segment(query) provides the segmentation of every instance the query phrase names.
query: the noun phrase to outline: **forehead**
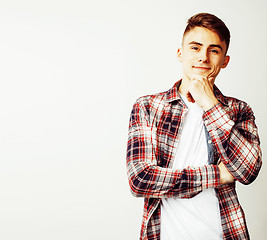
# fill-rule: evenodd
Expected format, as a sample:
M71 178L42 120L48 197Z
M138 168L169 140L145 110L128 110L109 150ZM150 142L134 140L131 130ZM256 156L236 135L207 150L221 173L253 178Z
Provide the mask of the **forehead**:
M226 43L221 41L217 33L214 32L209 30L209 29L201 27L196 27L187 32L183 38L183 45L187 45L191 42L196 42L200 43L204 45L221 45L223 49L226 49Z

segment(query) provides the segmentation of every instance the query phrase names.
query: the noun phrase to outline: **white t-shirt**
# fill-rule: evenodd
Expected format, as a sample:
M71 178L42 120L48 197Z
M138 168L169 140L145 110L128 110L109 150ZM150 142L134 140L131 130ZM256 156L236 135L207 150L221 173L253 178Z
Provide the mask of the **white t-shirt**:
M170 198L162 199L161 210L161 240L218 240L222 239L222 231L221 222L218 199L214 187L203 191L194 197L189 199ZM181 95L188 108L182 128L182 130L175 158L173 165L173 169L183 169L189 166L196 167L208 165L208 152L204 124L202 119L203 111L196 103L190 103L185 97Z

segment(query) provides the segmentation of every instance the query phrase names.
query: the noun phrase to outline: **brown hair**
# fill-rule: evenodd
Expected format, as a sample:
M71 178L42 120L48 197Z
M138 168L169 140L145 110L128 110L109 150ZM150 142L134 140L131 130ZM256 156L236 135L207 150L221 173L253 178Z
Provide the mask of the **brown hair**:
M190 31L194 28L197 27L202 27L216 33L220 39L220 40L225 42L226 44L226 53L227 51L229 46L230 40L230 32L229 30L223 21L214 15L213 14L205 13L200 13L195 15L188 19L187 24L187 25L184 32L183 37Z

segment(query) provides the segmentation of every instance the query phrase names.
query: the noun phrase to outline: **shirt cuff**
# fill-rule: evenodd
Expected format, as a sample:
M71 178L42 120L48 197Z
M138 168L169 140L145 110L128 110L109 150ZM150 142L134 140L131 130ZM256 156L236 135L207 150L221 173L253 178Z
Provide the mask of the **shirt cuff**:
M217 129L219 129L226 133L230 133L231 130L234 124L234 121L231 120L229 115L228 114L224 109L222 104L220 102L213 107L205 112L204 112L203 116L203 120L208 130Z
M202 179L201 177L202 186L202 190L204 190L210 188L218 188L220 185L220 176L219 167L216 165L206 165L201 168L201 173Z

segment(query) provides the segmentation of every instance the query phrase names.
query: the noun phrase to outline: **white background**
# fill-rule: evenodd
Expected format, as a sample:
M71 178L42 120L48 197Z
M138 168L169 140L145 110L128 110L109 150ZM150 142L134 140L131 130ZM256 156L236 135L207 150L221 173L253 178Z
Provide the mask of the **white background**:
M265 0L243 1L227 1L129 0L88 0L7 1L0 0L0 179L0 239L7 240L60 240L85 240L98 239L135 240L139 238L143 200L132 197L129 190L125 164L128 121L132 105L137 98L143 95L168 90L181 76L181 68L176 55L187 19L198 12L208 12L213 13L225 21L231 32L232 37L229 52L231 60L227 68L223 70L215 82L224 94L237 97L249 103L254 111L262 143L263 154L266 150L267 130L266 123L266 65L267 47L266 14L267 6ZM267 233L267 221L266 168L264 164L260 174L254 183L248 186L238 186L240 201L245 211L252 240L265 240Z

